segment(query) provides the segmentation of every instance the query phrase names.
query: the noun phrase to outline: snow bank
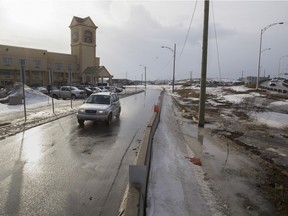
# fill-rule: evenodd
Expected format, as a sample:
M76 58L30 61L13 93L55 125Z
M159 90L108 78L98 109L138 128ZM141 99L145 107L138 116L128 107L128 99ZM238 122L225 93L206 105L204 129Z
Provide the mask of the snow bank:
M276 112L264 112L256 113L254 112L250 114L251 117L255 119L259 122L265 124L270 127L279 128L283 128L288 127L288 115Z
M288 100L284 100L286 101L278 101L270 103L267 107L270 111L271 110L276 111L281 113L288 114Z

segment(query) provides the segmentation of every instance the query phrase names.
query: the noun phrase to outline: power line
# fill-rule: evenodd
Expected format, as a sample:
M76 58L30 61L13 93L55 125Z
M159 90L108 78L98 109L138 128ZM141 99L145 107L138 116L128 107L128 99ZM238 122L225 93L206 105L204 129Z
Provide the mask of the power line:
M212 14L213 18L214 30L216 45L217 54L218 66L219 72L220 82L221 80L221 71L220 62L220 58L218 44L218 40L216 31L216 27L214 14L213 1L214 0L211 0L211 4Z
M180 56L181 57L183 52L186 45L186 43L188 38L192 23L195 13L198 1L199 0L196 0L195 6L192 14L188 30L186 36L184 43L184 44L181 51Z

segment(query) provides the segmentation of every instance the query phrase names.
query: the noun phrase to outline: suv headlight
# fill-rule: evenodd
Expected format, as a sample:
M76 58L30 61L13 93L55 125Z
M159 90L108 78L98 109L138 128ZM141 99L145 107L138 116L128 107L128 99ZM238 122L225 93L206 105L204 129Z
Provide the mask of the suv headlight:
M98 110L98 113L101 114L106 114L108 112L105 110Z
M78 113L85 113L85 109L81 108L79 110L78 108Z

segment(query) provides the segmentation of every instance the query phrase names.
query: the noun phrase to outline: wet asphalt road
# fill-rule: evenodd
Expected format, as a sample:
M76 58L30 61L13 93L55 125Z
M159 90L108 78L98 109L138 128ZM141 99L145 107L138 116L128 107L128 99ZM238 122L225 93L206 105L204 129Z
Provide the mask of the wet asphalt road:
M85 127L79 127L74 114L70 116L33 128L0 141L0 215L92 215L117 215L128 181L128 166L134 162L145 128L153 113L153 105L157 103L160 92L155 90L146 90L148 91L121 99L122 112L119 119L114 119L112 124L109 128L103 123L85 122Z

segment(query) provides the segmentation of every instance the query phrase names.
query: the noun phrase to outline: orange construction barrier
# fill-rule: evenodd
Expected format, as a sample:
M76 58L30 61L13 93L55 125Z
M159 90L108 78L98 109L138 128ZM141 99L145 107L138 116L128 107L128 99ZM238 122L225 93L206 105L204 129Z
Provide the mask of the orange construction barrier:
M159 112L159 105L154 105L154 112Z

